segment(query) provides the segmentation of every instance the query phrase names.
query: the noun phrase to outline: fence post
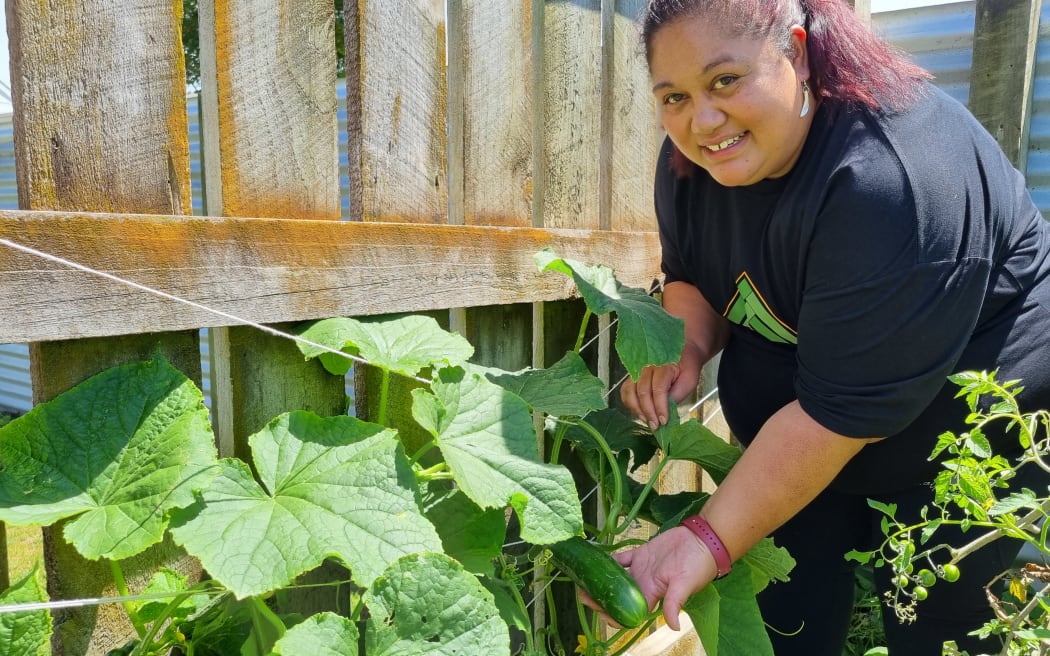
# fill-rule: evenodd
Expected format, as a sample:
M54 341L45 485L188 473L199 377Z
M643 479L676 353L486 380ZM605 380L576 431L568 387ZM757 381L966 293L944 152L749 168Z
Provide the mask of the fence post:
M12 0L7 8L11 61L17 179L21 209L174 214L188 213L190 205L184 63L179 34L180 0L164 3L115 4L106 0L85 0L60 5ZM181 369L200 384L200 356L196 331L31 344L31 372L35 403L45 402L87 377L109 366L147 357L158 347ZM134 634L119 607L105 605L56 612L52 649L55 656L104 654ZM49 595L56 600L111 596L116 593L107 567L83 559L62 539L61 524L44 530L44 551ZM137 590L160 563L195 577L200 567L169 543L162 543L124 565L130 587ZM140 43L144 35L150 35L150 44Z
M1036 48L1042 0L977 0L976 6L969 104L969 109L996 139L1010 160L1022 172L1026 171Z

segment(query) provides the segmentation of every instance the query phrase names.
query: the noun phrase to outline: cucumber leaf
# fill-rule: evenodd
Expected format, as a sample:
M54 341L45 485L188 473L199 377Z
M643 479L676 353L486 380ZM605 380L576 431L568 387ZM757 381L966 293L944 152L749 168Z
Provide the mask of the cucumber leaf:
M752 581L752 574L747 563L738 560L729 575L710 584L717 592L717 622L710 617L713 595L702 591L689 598L683 608L689 615L695 626L706 653L710 656L773 656L773 649L759 610Z
M582 514L575 485L570 472L563 466L543 463L539 455L536 433L530 408L521 398L480 376L457 367L440 369L431 390L413 389L413 418L435 436L444 458L461 490L482 509L513 507L521 520L521 539L534 544L547 544L566 539L581 532L583 527Z
M756 594L765 588L768 583L777 581L784 582L791 580L789 575L796 562L785 548L776 546L772 538L767 537L756 543L741 559L749 565L753 578L753 584Z
M443 544L445 553L459 561L467 570L477 574L494 574L493 560L501 554L506 531L506 521L503 510L499 508L483 510L461 492L455 491L447 495L425 510L425 514L437 530Z
M615 348L632 379L637 380L643 367L647 365L661 365L679 361L684 343L684 321L666 312L659 302L642 289L624 286L616 279L612 269L602 265L589 266L569 259L559 258L548 248L536 254L535 258L540 271L558 271L573 278L588 308L595 314L615 313L618 319Z
M61 519L76 517L65 526L65 537L84 558L120 560L138 554L162 539L169 510L192 504L194 490L204 487L215 472L217 455L206 409L200 389L160 356L150 361L133 363L105 370L0 429L0 460L4 469L0 481L0 521L21 525L49 525Z
M323 418L303 410L281 415L249 440L261 484L256 481L245 462L224 459L222 472L195 505L173 515L171 531L177 543L199 558L208 572L241 598L265 593L288 584L294 577L319 565L327 555L337 555L352 571L353 580L366 588L388 565L407 553L442 548L437 534L420 510L419 494L414 476L394 431L347 416Z
M657 430L658 437L662 437L662 443L669 457L674 460L687 460L698 465L709 474L716 484L720 484L742 454L741 448L728 443L694 419L678 424L668 424Z
M615 453L628 450L633 454L632 471L649 462L655 454L657 446L650 433L637 422L630 419L617 409L607 408L587 414L583 419L600 434L604 437L610 449ZM578 425L573 425L565 432L565 438L574 444L575 448L585 451L599 450L599 446L592 435Z
M9 656L41 656L49 652L49 639L51 632L51 616L48 610L30 610L0 613L0 653ZM26 604L34 602L43 602L49 600L46 591L40 582L36 566L26 576L0 594L0 606Z
M300 656L307 653L313 656L346 656L358 653L359 632L354 622L331 612L323 612L312 616L288 630L274 645L272 656Z
M537 411L556 416L583 416L594 410L605 408L607 404L604 396L605 384L592 374L583 359L574 351L570 351L559 361L547 369L526 370L521 372L487 376L489 380L518 395Z
M492 596L477 579L449 557L436 553L424 553L406 556L391 565L363 596L370 613L366 629L366 656L388 656L412 654L426 654L436 656L455 656L510 653L509 629L499 615Z
M299 336L316 344L358 356L375 366L408 376L415 376L425 368L440 366L454 366L464 363L473 353L473 347L460 335L444 331L434 318L422 315L408 315L390 319L378 319L360 320L342 317L321 320L302 327L298 332ZM345 375L353 361L309 344L296 342L307 359L318 357L327 370L336 375Z

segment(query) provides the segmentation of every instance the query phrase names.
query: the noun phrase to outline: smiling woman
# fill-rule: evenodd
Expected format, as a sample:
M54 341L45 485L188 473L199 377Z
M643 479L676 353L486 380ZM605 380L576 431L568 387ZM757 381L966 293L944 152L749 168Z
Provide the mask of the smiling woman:
M758 596L777 656L841 653L853 603L854 575L843 554L870 542L881 518L867 503L872 498L913 519L932 498L931 483L940 465L927 459L939 434L967 416L947 376L962 370L997 370L1007 378L1025 380L1026 407L1050 406L1050 231L1008 158L966 108L927 82L931 76L878 38L841 0L650 0L641 26L654 97L666 135L655 177L655 201L661 240L665 308L685 320L686 342L678 364L647 368L621 389L625 405L652 427L668 422L668 396L679 401L696 386L702 365L720 353L718 381L724 417L747 451L700 512L707 528L702 540L681 525L618 557L636 579L651 605L662 598L665 617L673 628L681 603L707 585L760 538L770 534L798 560L790 582L771 585ZM1004 551L969 564L952 590L933 589L914 624L886 623L889 652L901 656L938 653L947 639L974 653L999 649L969 635L990 613L981 588L1021 546L1004 544ZM1019 449L1013 440L1000 433L990 438L995 451L1011 459ZM884 591L890 583L881 572L876 583Z

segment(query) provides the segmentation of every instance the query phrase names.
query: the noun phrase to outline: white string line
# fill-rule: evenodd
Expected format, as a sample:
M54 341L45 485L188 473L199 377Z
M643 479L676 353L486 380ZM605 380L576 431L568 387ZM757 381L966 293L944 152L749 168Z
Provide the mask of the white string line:
M82 264L4 239L0 239L0 244L19 251L83 272L100 277L173 301L183 304L208 313L257 329L266 333L313 347L328 353L346 358L354 362L367 365L371 364L367 359L317 343L302 337L275 329L269 326L210 307L109 273L91 268ZM411 376L416 381L428 384L433 381Z
M216 595L226 594L226 590L219 590L211 591L204 590L200 591L193 591L145 593L136 595L96 598L89 598L40 602L29 602L17 604L0 605L0 615L10 613L23 612L46 611L121 603L144 601L158 601L169 600L183 594L190 596L203 595Z

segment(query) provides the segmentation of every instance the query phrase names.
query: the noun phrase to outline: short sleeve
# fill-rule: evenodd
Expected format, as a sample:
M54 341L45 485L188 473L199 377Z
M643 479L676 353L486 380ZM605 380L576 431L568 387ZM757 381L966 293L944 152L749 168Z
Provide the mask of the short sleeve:
M921 414L945 383L970 340L980 313L990 274L990 261L972 256L959 241L961 235L981 239L977 226L937 230L936 221L967 221L967 215L943 206L937 216L920 216L905 172L892 160L841 168L828 188L810 239L803 298L800 310L796 391L800 404L818 423L840 434L857 437L882 437L899 433Z

